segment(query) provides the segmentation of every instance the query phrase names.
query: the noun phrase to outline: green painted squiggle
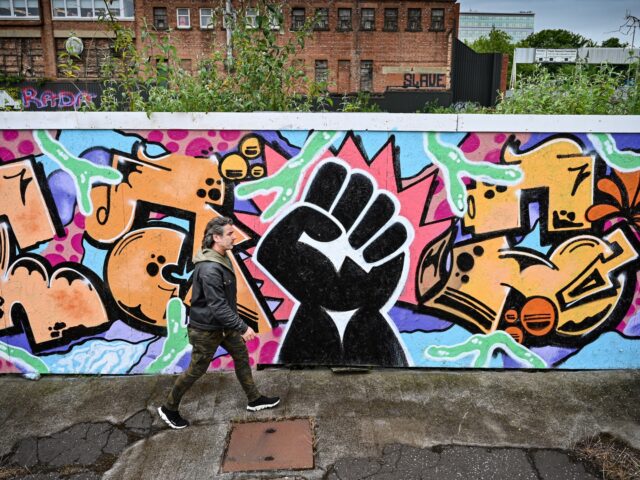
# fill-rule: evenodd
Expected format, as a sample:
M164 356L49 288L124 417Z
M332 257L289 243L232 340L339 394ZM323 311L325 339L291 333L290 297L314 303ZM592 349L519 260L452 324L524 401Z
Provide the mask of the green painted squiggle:
M467 213L467 194L466 187L462 179L467 177L489 183L501 185L514 185L520 182L524 175L521 169L517 166L500 165L487 162L472 162L468 160L457 146L442 142L438 134L434 132L425 132L423 136L423 146L427 157L433 164L439 167L444 178L448 202L452 210L457 216L462 217Z
M94 164L88 160L77 157L70 153L62 143L54 139L47 131L41 130L34 130L34 137L42 152L60 165L62 169L70 175L74 182L79 209L83 215L88 215L92 213L93 209L90 193L93 184L99 182L110 184L116 184L120 183L122 179L122 175L118 170L111 167L98 165Z
M623 172L630 172L640 170L640 154L632 151L622 151L617 148L614 138L610 134L600 133L592 133L587 135L598 154L608 165L617 170Z
M339 133L334 131L318 131L311 134L298 154L292 158L274 175L239 185L234 192L238 198L245 199L261 194L268 194L271 190L276 192L276 198L262 214L260 218L264 222L269 220L296 197L301 181L303 172L329 148Z
M12 346L2 342L0 342L0 358L1 358L14 364L27 374L36 373L49 373L49 368L40 358L19 347Z
M167 336L164 343L162 351L158 357L146 367L145 373L160 373L166 368L170 366L177 361L189 346L187 328L185 324L186 314L184 306L180 298L173 297L168 301L166 310L167 326Z
M503 331L499 330L489 334L477 334L473 335L463 343L451 346L430 346L425 351L425 357L439 361L452 361L457 360L466 356L472 356L471 366L478 368L486 368L490 366L490 362L494 351L498 349L502 351L515 360L523 362L533 368L546 368L547 366L544 360L539 356L530 350L516 342L510 335Z

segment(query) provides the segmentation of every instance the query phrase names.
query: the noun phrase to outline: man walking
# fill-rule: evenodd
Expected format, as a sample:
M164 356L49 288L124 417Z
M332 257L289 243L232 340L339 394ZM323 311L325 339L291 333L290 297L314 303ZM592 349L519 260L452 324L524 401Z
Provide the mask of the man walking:
M205 374L219 345L222 345L233 358L236 375L248 399L247 410L254 411L275 407L281 400L277 397L266 397L260 394L254 383L245 342L255 338L256 332L237 315L236 298L236 282L232 264L226 252L232 249L235 240L232 219L225 217L219 217L210 221L206 227L201 249L194 258L195 268L193 274L192 296L188 330L189 341L193 348L189 366L177 379L164 404L158 408L159 415L171 428L178 429L187 427L190 423L179 415L179 405L183 396L196 380Z

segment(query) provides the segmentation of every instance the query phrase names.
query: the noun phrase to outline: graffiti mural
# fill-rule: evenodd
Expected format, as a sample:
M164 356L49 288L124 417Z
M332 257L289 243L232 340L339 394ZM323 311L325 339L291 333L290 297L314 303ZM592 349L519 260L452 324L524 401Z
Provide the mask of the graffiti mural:
M348 131L115 130L3 130L0 135L0 372L129 374L180 372L187 366L191 352L186 336L193 264L207 222L218 215L232 216L237 239L231 260L238 279L238 314L259 333L248 345L251 364L580 369L640 368L640 135L564 133L547 134ZM231 368L232 360L221 347L210 368Z

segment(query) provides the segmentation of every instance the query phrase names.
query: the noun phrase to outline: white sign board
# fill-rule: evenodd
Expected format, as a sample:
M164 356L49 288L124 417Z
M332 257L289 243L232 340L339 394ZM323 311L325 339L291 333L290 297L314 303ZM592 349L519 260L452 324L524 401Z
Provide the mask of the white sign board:
M535 63L575 63L577 58L577 49L535 49Z

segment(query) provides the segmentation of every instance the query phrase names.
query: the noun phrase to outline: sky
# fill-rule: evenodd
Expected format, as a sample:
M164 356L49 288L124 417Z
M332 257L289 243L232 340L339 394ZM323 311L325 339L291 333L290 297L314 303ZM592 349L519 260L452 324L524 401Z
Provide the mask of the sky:
M598 43L611 37L616 37L630 45L632 40L632 31L627 35L619 31L620 26L624 24L627 12L636 17L640 18L640 0L458 0L461 12L467 12L471 10L483 12L510 12L531 11L535 12L535 32L546 29L564 29L581 35ZM640 25L635 32L635 47L640 47Z

